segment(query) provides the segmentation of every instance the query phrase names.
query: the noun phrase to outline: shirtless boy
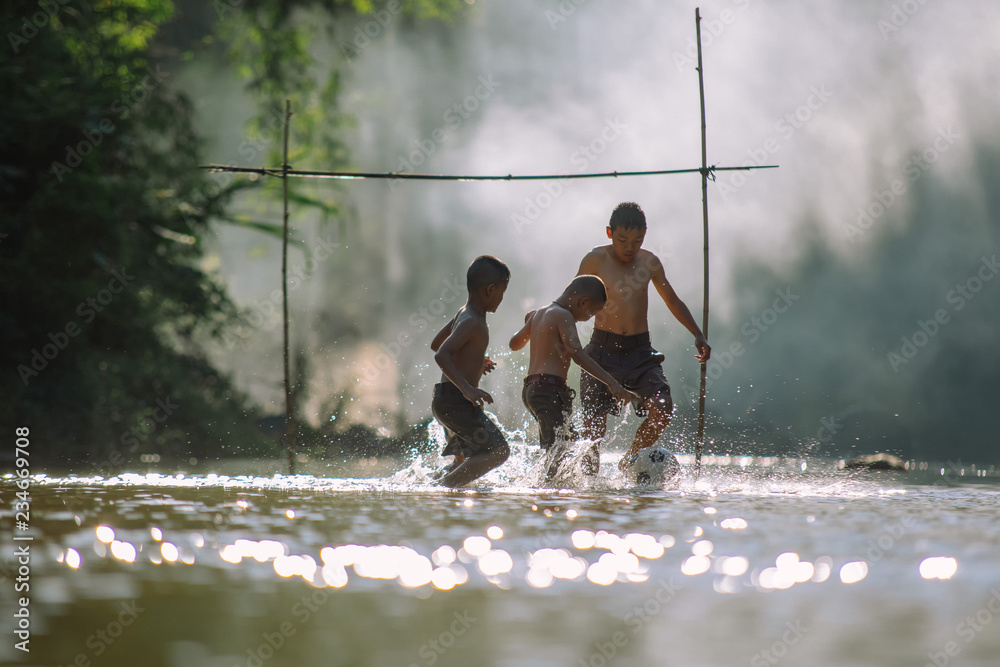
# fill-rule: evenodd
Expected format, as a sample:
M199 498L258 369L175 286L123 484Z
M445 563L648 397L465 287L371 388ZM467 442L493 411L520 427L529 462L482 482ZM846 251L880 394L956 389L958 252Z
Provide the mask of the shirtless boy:
M536 419L539 426L540 444L550 457L546 478L551 479L556 476L564 451L550 451L557 438L564 440L574 437L569 420L572 410L572 401L575 394L567 385L566 379L571 359L606 385L612 398L622 401L632 400L633 395L599 365L584 351L577 334L576 323L588 320L604 308L607 298L605 286L599 277L589 275L576 276L555 301L527 314L523 328L510 339L511 350L520 350L530 341L529 367L522 394L524 404ZM596 449L584 456L583 467L587 474L596 474L599 464Z
M494 363L484 355L490 339L485 314L496 311L502 300L510 278L509 268L497 258L483 255L475 259L467 270L468 300L452 320L436 335L431 345L435 360L442 370L441 382L435 385L431 413L444 426L448 441L442 456L455 455L454 463L437 482L448 487L460 487L480 477L505 462L509 455L509 447L502 433L483 411L483 403L493 403L492 397L478 386L483 374L492 370Z
M637 203L627 202L615 207L606 231L611 244L594 248L581 262L578 273L600 276L608 289L608 304L596 316L593 335L585 350L605 370L642 399L634 402L637 415L646 417L636 432L632 445L619 464L619 468L624 472L633 456L642 449L655 443L669 423L673 409L670 389L661 366L664 357L651 347L647 315L649 283L653 285L674 317L693 335L698 353L694 356L703 364L710 359L711 348L687 307L679 298L667 280L660 260L652 253L641 248L646 231L645 215ZM585 437L598 441L605 436L607 413L618 413L618 407L601 379L585 373L581 375L581 391L584 410Z

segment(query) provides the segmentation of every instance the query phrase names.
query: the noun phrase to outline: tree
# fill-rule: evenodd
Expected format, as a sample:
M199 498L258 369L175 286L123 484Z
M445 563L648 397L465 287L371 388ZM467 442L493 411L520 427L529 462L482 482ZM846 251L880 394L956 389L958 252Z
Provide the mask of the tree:
M221 336L234 321L235 309L222 285L200 265L203 238L213 219L226 219L226 205L235 193L255 184L237 179L222 184L197 168L203 162L188 100L171 87L170 73L154 55L155 40L177 15L169 0L125 0L79 5L16 0L5 4L1 20L8 47L0 51L0 209L0 353L4 370L3 424L31 427L39 462L88 462L101 468L117 466L147 450L182 458L265 452L268 446L254 428L245 397L206 360L197 341ZM208 30L228 41L239 63L237 69L261 101L262 114L286 96L298 101L297 136L333 161L344 160L340 122L325 122L322 112L335 107L339 78L334 67L318 87L309 51L311 24L300 19L303 11L321 11L332 17L389 10L364 2L297 2L217 0ZM408 16L448 15L459 3L455 0L424 0L399 11ZM198 29L184 29L181 35L197 35Z
M169 1L133 2L99 10L56 5L58 12L49 16L34 2L13 2L4 17L4 34L16 33L24 38L0 60L0 86L9 92L0 114L0 196L4 213L0 255L0 283L3 294L0 339L4 364L3 422L32 427L39 457L50 462L88 461L97 465L135 460L146 449L185 458L217 455L234 442L252 447L260 442L245 415L243 397L205 361L194 341L197 334L218 335L234 310L221 285L199 267L201 239L211 216L221 214L234 188L219 192L198 169L198 139L191 127L189 101L171 90L169 76L148 57L149 40L173 12Z

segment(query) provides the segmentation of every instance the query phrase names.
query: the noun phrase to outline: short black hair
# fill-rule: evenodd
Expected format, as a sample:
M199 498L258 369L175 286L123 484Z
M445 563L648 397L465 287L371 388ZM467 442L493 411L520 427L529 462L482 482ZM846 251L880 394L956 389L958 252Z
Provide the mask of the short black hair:
M634 202L624 202L617 205L611 216L609 224L612 231L621 228L628 230L633 229L642 230L646 230L646 221L644 213L639 205Z
M607 302L607 297L606 286L600 277L593 275L579 275L570 282L565 291L588 297L598 302Z
M483 255L476 258L470 265L467 271L467 288L470 294L481 288L485 287L491 284L508 284L510 277L510 270L504 262L493 256Z

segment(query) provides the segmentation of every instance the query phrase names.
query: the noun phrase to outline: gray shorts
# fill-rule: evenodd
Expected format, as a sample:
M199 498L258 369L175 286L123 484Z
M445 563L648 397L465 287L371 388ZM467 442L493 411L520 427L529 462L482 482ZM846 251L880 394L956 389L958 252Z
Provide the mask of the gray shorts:
M638 416L646 416L645 404L652 398L665 407L668 414L674 410L670 389L661 365L665 357L652 348L648 332L627 336L595 329L591 339L585 350L599 365L627 389L637 394L642 400L633 400L633 406ZM605 384L585 371L581 373L581 401L586 412L593 415L620 414L620 404L616 401Z

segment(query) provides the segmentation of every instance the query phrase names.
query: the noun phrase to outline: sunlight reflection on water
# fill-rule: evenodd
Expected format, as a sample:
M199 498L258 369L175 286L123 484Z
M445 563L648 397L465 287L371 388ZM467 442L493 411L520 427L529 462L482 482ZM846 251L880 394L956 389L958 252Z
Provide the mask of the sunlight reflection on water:
M900 604L945 623L1000 581L995 565L1000 536L996 520L997 486L943 488L908 484L903 477L844 474L811 462L808 473L730 464L725 470L706 467L697 480L688 469L673 490L629 489L613 478L600 479L588 489L537 489L523 483L517 474L489 479L478 488L455 491L429 485L419 462L389 479L264 476L125 474L113 479L35 476L33 483L35 614L42 628L67 612L76 614L101 600L144 599L169 582L176 605L201 591L223 602L299 586L331 595L409 596L422 601L465 594L535 596L554 590L587 606L618 609L662 586L675 590L703 613L721 614L732 598L744 598L766 618L825 613L823 608L851 609L852 622L875 624L878 608ZM253 605L236 614L276 614ZM741 640L752 645L757 632L748 630ZM941 587L949 587L945 604L940 603Z

